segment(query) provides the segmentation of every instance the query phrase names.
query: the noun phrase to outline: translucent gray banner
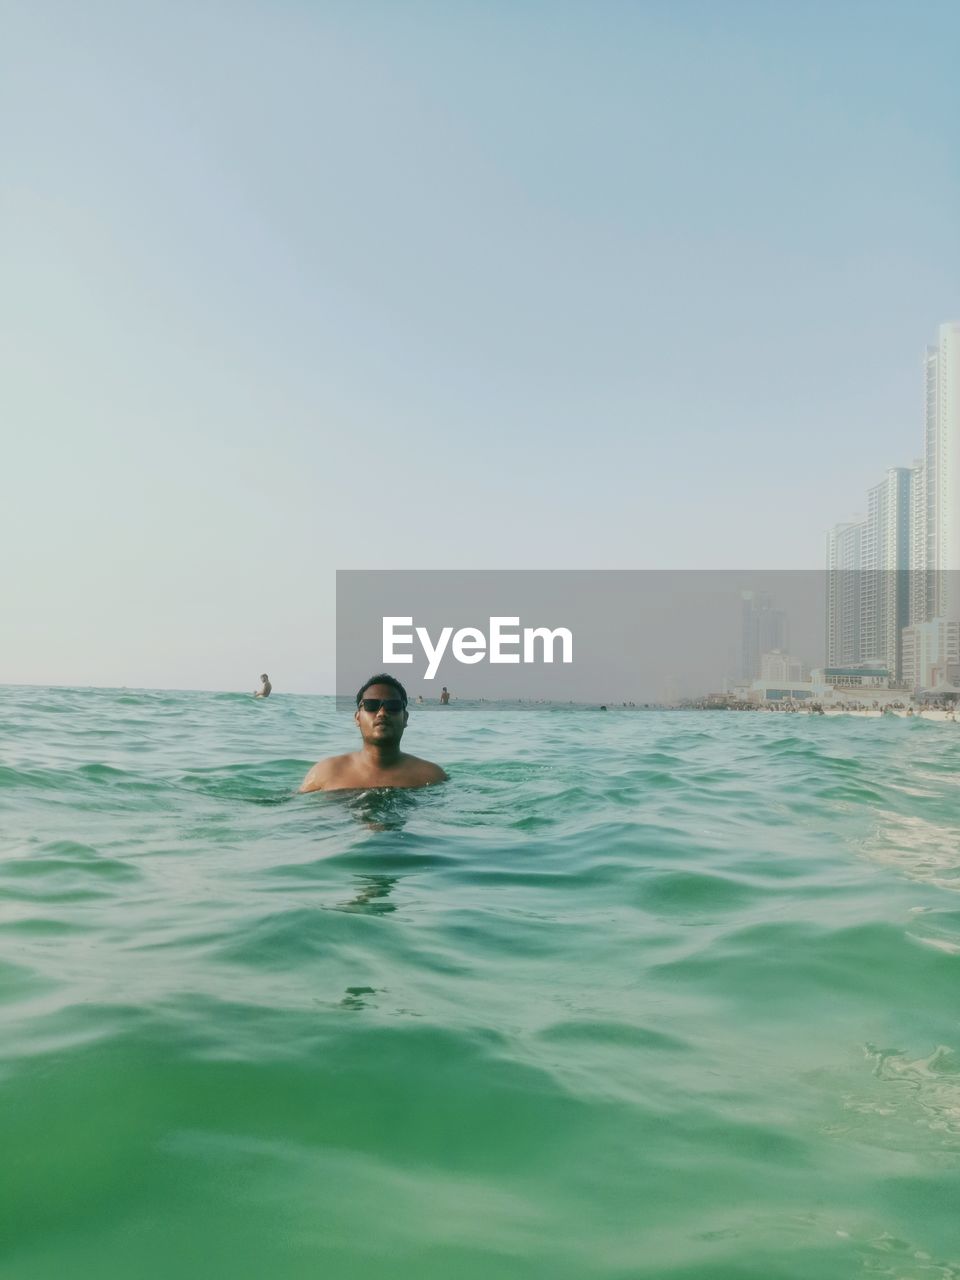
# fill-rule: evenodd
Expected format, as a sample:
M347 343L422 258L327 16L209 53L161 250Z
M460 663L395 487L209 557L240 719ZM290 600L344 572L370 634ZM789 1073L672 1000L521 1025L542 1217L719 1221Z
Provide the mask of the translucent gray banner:
M946 616L926 617L925 601L953 594L925 591L923 576L907 572L829 571L340 571L337 576L337 695L352 708L358 687L374 673L388 670L405 685L411 702L438 699L444 686L453 699L603 703L668 704L711 697L816 697L830 687L917 692L931 686L948 689L958 676L957 623Z

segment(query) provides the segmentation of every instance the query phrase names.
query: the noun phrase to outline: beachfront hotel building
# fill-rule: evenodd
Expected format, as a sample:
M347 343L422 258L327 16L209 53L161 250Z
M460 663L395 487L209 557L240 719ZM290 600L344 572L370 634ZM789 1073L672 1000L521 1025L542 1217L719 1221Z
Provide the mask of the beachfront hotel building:
M903 680L910 690L916 692L952 683L960 666L960 622L940 618L928 622L916 623L906 628L903 633Z
M802 660L778 649L761 654L760 674L759 678L762 683L769 685L789 685L803 682L807 679Z
M960 321L940 325L936 345L927 348L924 360L924 455L909 467L889 467L883 480L867 492L867 517L834 526L827 536L826 665L875 665L884 667L897 682L914 688L924 684L921 674L943 666L922 656L939 650L926 633L912 631L908 641L905 630L942 621L960 622ZM928 635L942 635L935 627Z

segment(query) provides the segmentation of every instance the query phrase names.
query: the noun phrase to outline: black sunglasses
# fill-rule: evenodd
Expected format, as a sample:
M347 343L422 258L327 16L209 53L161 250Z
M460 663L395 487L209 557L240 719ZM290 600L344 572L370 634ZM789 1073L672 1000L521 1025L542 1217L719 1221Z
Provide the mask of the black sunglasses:
M385 699L373 698L363 698L360 704L365 712L372 714L376 714L382 706L389 715L395 715L403 710L403 701L399 698L389 698Z

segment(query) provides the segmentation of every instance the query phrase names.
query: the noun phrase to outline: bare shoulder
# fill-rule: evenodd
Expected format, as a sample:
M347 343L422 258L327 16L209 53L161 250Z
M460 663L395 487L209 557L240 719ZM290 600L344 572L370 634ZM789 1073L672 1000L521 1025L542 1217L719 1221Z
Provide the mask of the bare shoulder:
M449 780L449 775L442 767L434 763L415 756L407 755L404 760L404 770L409 772L411 776L416 778L417 785L426 785L442 782Z
M309 771L299 789L300 793L322 790L328 787L344 770L348 768L352 759L352 753L329 757L319 762Z

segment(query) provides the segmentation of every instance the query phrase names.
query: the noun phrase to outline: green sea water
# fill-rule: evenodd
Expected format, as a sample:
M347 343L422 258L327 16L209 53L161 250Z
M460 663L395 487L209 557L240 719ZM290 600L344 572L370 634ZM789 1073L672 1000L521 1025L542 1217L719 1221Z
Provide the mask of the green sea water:
M960 727L912 721L457 704L412 709L406 746L447 766L453 781L419 793L294 794L310 763L353 745L355 726L325 698L6 687L0 694L0 1269L3 1280L150 1280L173 1277L519 1280L960 1277Z

